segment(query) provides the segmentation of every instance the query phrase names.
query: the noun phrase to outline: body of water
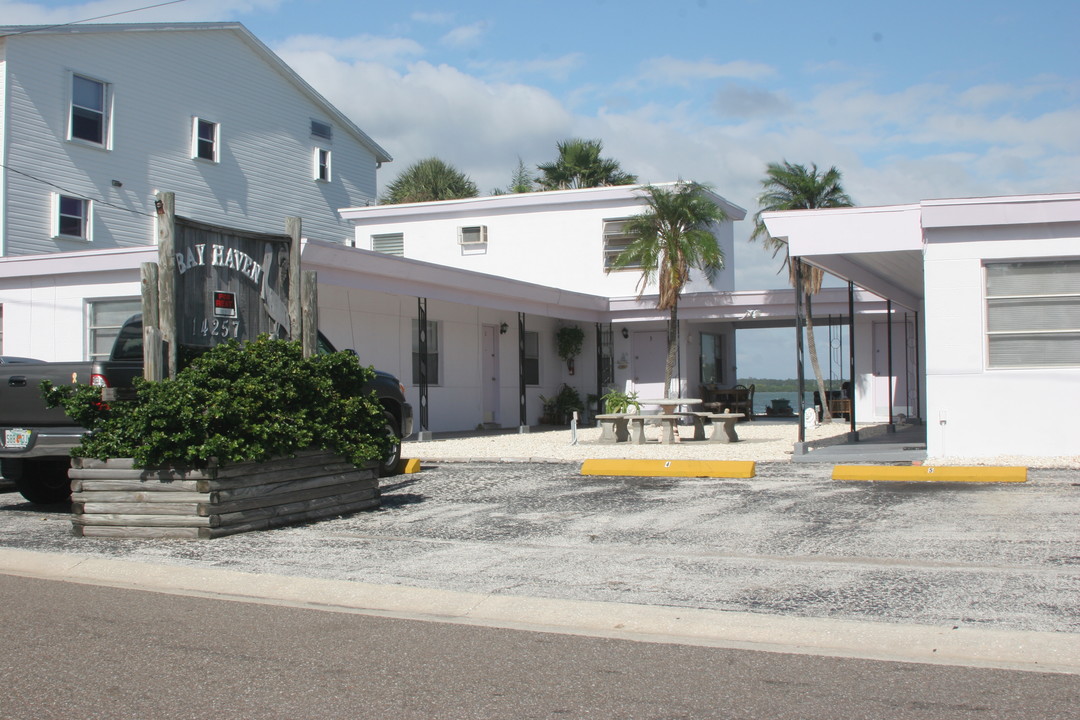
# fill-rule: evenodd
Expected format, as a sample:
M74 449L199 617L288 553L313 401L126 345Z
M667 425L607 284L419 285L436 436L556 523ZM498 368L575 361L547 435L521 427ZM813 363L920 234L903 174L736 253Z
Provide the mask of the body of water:
M759 391L754 394L753 407L755 415L762 415L766 414L766 408L770 407L774 399L788 399L794 415L798 410L798 393L794 391L788 392L761 392ZM813 407L813 391L804 392L805 403L805 407Z

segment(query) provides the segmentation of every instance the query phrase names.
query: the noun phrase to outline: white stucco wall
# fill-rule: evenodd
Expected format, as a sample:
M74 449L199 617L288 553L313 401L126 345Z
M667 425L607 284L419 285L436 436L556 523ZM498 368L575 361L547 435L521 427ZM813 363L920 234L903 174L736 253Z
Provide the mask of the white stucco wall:
M985 207L964 205L959 216L954 213L926 229L925 265L927 320L927 453L932 457L982 457L1004 455L1058 456L1080 454L1077 414L1080 410L1080 367L1044 368L988 368L984 262L1080 257L1080 213L1069 221L1036 222L1039 215L1007 219L998 204ZM996 217L1007 224L979 225Z
M373 235L402 233L405 257L581 292L611 297L636 295L641 272L632 270L604 273L603 234L604 221L639 215L644 208L640 189L622 187L503 196L411 205L345 209L342 214L355 224L355 247L371 249ZM684 293L734 290L734 236L732 220L715 227L715 233L728 264L710 283L695 270ZM489 240L486 246L459 246L458 227L486 225ZM742 219L744 211L723 201L723 205L733 219Z

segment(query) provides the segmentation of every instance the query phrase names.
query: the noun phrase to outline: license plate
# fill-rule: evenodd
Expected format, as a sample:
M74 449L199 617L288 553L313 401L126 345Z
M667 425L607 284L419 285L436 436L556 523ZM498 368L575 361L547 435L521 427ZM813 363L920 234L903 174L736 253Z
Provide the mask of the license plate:
M27 448L29 443L32 432L31 430L14 428L14 429L4 429L4 446L7 448Z

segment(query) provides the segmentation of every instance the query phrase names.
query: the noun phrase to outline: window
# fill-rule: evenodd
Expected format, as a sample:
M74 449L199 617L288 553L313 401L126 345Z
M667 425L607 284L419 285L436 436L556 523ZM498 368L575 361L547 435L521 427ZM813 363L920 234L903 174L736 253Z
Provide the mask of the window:
M427 381L429 385L438 385L440 380L439 347L439 329L437 321L427 321L427 354L428 358L427 367ZM419 324L418 320L412 320L412 385L420 385L420 358L418 330Z
M486 244L488 241L487 226L473 226L469 227L458 227L458 240L460 245L473 245Z
M987 303L988 367L1048 367L1080 365L1080 260L988 263L986 269Z
M624 227L629 218L621 219L605 220L603 226L603 238L604 266L605 270L611 269L615 260L638 236L626 233ZM631 263L619 269L640 269L640 263Z
M219 124L196 117L194 117L192 154L194 158L215 162L219 160Z
M534 331L526 331L523 338L524 342L524 360L523 367L525 383L527 385L535 386L540 384L539 349L539 333Z
M371 249L375 251L397 256L404 256L403 237L403 233L395 233L391 234L383 234L371 236L372 244Z
M80 75L72 75L72 90L69 134L71 139L83 141L106 147L108 138L108 84Z
M55 206L53 236L57 237L87 240L91 239L90 229L91 225L91 201L85 198L63 195L54 195Z
M330 182L331 178L331 151L320 148L316 148L314 152L314 176L317 181Z
M110 354L112 347L122 325L128 318L142 311L141 299L124 299L122 300L96 300L88 301L87 341L88 359L107 358ZM141 335L137 344L141 348Z
M705 384L723 384L723 360L722 343L723 337L720 335L701 332L700 337L700 383Z
M311 120L310 131L311 136L327 140L332 140L332 127L330 124L314 120Z

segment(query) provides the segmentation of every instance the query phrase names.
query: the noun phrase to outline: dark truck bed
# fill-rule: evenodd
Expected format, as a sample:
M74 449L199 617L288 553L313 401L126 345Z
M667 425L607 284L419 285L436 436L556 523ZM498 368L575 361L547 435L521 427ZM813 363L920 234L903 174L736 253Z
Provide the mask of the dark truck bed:
M61 408L47 409L40 388L41 381L48 380L56 385L90 382L92 369L91 362L50 362L31 361L0 364L0 474L12 481L23 495L32 502L51 503L63 501L69 487L67 472L70 450L79 443L85 429L73 424Z

